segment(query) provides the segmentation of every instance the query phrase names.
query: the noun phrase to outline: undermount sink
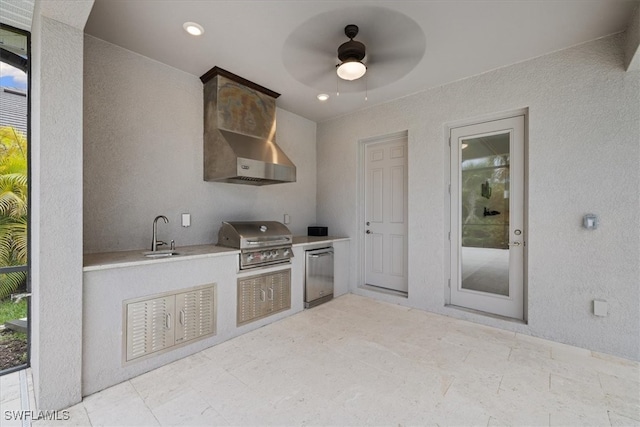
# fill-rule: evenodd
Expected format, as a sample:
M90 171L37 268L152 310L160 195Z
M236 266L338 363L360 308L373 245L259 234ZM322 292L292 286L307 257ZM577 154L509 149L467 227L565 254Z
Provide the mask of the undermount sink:
M158 250L156 251L151 251L145 252L142 254L146 257L151 258L160 258L174 256L180 255L179 253L174 250Z

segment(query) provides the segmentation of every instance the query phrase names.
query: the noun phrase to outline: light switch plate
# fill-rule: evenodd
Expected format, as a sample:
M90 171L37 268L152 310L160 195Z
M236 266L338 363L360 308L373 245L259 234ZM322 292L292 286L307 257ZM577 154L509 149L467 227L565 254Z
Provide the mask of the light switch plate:
M191 221L190 214L186 213L183 213L182 216L182 227L188 227L191 225Z

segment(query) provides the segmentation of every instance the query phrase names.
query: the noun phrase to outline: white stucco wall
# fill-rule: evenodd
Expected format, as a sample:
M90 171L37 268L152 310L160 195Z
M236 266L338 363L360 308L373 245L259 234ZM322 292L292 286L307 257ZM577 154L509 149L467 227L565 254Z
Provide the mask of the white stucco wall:
M40 1L36 3L32 31L32 82L30 93L32 106L31 163L31 270L32 291L31 322L31 363L33 374L35 396L39 410L51 410L64 408L81 401L82 337L82 92L83 30L44 16ZM86 1L75 4L83 9L85 23L90 7ZM56 7L50 2L45 10Z
M356 267L352 274L353 292L591 349L640 360L640 231L638 227L640 168L640 74L624 70L623 35L616 35L426 91L323 123L318 125L318 222L328 225L334 234L352 236L351 261L354 266L358 263L358 145L362 139L408 130L409 140L409 248L409 284L408 299L358 289ZM500 320L445 307L445 284L449 274L445 238L449 221L445 214L446 185L448 181L446 131L447 124L528 107L529 132L528 285L528 325ZM601 220L600 229L590 232L580 227L584 213L597 213ZM609 316L603 318L592 315L592 299L603 299L609 302Z
M283 221L285 212L291 216L289 227L295 234L306 234L306 227L315 223L316 182L316 123L278 108L276 141L297 167L297 182L258 187L203 181L203 102L202 85L199 78L88 35L85 39L84 98L84 253L145 248L151 244L152 222L155 216L162 214L168 217L170 224L159 223L159 238L168 241L173 238L178 246L216 242L218 229L222 220L248 220L257 219ZM186 229L180 226L181 213L191 213L192 226Z

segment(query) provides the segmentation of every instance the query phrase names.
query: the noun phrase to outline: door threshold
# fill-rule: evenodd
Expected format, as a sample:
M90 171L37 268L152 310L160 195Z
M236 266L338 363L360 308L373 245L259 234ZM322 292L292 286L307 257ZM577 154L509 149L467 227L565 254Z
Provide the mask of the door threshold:
M358 288L372 291L400 297L408 298L408 292L405 292L386 288L378 286L367 284L363 284L359 286L360 287Z
M445 304L445 307L478 315L485 317L488 317L513 323L526 325L528 324L526 320L514 318L509 317L487 312L451 304Z

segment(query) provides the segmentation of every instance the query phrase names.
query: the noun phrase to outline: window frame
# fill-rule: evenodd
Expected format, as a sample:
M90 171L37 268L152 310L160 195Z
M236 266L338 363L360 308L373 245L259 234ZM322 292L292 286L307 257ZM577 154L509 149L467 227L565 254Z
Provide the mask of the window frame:
M27 132L26 136L27 140L27 260L25 265L20 266L0 267L0 274L23 271L26 272L26 293L28 294L27 307L27 359L26 363L0 371L0 375L3 375L30 367L31 365L31 322L32 318L30 297L31 295L31 263L32 211L32 179L31 146L31 89L32 85L31 52L31 32L17 28L0 22L0 29L10 31L26 37L27 53L27 87L26 91L27 97Z

